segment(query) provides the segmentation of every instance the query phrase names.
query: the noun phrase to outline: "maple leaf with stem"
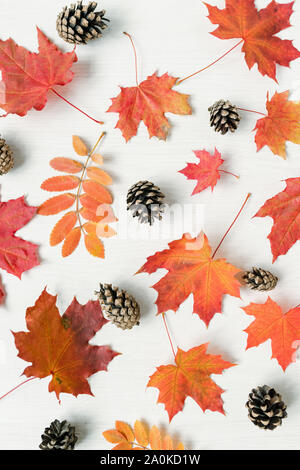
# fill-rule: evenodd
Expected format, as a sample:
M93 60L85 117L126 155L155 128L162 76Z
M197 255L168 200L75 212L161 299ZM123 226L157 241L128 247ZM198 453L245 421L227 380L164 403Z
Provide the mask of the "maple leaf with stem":
M256 63L260 74L268 76L276 81L276 64L283 66L289 67L290 62L300 57L300 53L293 45L291 40L284 40L274 35L291 26L290 21L290 17L293 11L293 2L285 4L280 4L273 0L264 8L258 11L255 5L255 0L225 0L225 7L223 10L205 3L209 13L208 17L212 23L218 25L217 29L210 34L221 39L227 39L242 38L240 41L220 57L207 66L202 68L177 82L179 84L207 69L219 61L237 47L243 43L242 50L245 55L245 60L250 70Z
M112 450L179 450L184 450L184 447L182 443L175 444L171 436L165 432L161 432L156 426L153 426L149 429L147 425L142 421L136 420L132 429L130 425L123 421L115 421L115 428L103 432L103 437L110 443L116 444Z
M291 247L300 239L300 177L285 179L286 188L275 196L267 200L254 217L272 217L274 222L272 229L268 237L270 241L273 258L273 263L278 257L278 256L286 254Z
M24 196L17 199L4 202L0 202L0 267L9 273L14 275L21 279L23 272L31 269L39 264L37 253L37 245L15 236L16 232L29 223L36 213L37 208L26 204Z
M212 411L217 411L224 414L223 403L221 396L223 390L210 378L211 374L221 374L223 370L231 367L235 365L222 359L220 355L213 355L206 352L208 344L204 344L185 351L178 347L175 359L175 365L172 364L158 367L155 373L151 376L147 386L158 388L159 392L158 403L163 403L169 416L170 423L175 415L183 409L185 400L189 395L204 411L208 409Z
M197 184L192 193L192 195L199 193L210 186L212 191L220 178L220 172L230 174L238 179L239 177L227 171L218 168L224 163L219 152L215 147L215 151L213 155L205 150L198 150L194 151L195 156L201 161L197 164L193 163L188 163L186 167L178 172L183 174L190 180L197 180Z
M275 93L273 97L269 100L269 93L267 96L267 101L266 106L268 113L266 116L257 121L255 129L256 132L255 139L258 151L265 146L269 147L273 154L278 155L285 159L286 157L286 140L300 145L300 102L288 101L289 91L286 91L281 93Z
M280 306L269 297L265 304L260 304L252 303L243 309L247 315L254 316L255 320L249 325L245 331L248 335L247 348L255 347L270 339L272 347L272 358L275 358L284 371L290 363L296 361L296 351L300 343L300 306L293 308L284 314Z
M193 239L190 234L184 234L182 238L169 243L169 249L159 252L148 258L146 262L137 273L153 273L160 269L165 269L169 272L157 283L152 287L158 292L157 303L157 315L172 309L175 313L181 304L192 294L194 298L193 312L208 325L216 313L221 312L222 299L225 294L240 297L240 285L237 275L241 270L227 262L224 258L214 259L216 254L224 239L239 216L250 196L248 194L239 212L220 242L213 254L207 238L204 233Z
M25 368L23 373L28 379L0 398L3 398L14 390L30 380L52 376L48 388L50 392L55 392L58 399L61 393L73 394L76 398L80 394L92 394L87 378L99 371L106 371L111 360L119 354L106 346L97 346L88 344L90 340L108 322L104 317L98 301L90 301L82 306L75 298L61 317L56 304L56 297L51 295L44 290L33 307L28 308L26 312L26 322L29 332L19 332L13 333L18 354L20 358L33 364Z
M140 122L143 121L148 130L150 138L155 136L161 139L166 140L170 127L169 122L165 116L167 112L175 114L184 115L191 114L191 108L188 102L189 95L187 95L177 92L172 89L178 79L170 76L166 73L160 77L155 73L142 82L138 83L137 70L137 57L135 48L131 36L127 33L123 33L129 37L133 47L135 60L136 82L136 87L131 87L121 88L121 92L116 98L112 98L112 104L106 112L114 112L119 113L119 120L116 127L120 129L127 143L132 137L136 135Z
M73 136L73 146L76 153L80 156L86 156L86 161L84 165L77 161L63 157L57 157L51 160L50 164L55 170L69 173L68 175L51 177L44 181L41 186L42 189L51 192L72 190L77 188L76 194L67 192L46 200L38 209L39 215L53 215L70 208L75 204L75 210L69 211L57 222L50 235L50 245L55 246L63 242L62 251L62 256L66 257L72 254L79 244L82 235L83 235L86 248L91 255L100 258L104 258L104 248L101 238L108 238L113 236L117 233L107 224L117 221L111 207L112 197L106 186L112 184L112 178L103 170L97 167L89 165L91 160L97 164L101 164L103 160L101 155L94 153L105 133L103 132L91 152L89 152L84 142L77 136ZM82 218L88 221L83 223ZM80 177L74 175L81 173Z
M20 116L25 116L29 110L33 108L39 111L43 109L47 102L47 93L51 91L83 114L97 123L102 124L102 121L97 121L64 98L53 87L56 85L63 86L72 81L74 74L71 70L73 63L77 61L77 57L75 53L75 49L71 52L63 53L51 42L39 28L37 28L39 48L39 53L32 53L23 47L16 44L11 38L5 41L0 40L0 69L2 73L2 80L0 83L0 107L6 112L5 117L9 114L16 114Z

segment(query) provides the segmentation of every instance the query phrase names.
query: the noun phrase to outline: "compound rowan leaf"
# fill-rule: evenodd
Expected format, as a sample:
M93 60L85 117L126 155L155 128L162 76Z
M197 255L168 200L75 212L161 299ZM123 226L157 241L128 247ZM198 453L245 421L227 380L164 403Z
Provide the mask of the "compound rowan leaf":
M113 181L109 174L107 173L103 170L96 167L89 167L87 170L87 176L91 179L101 184L106 185L111 185Z
M77 59L75 52L63 53L37 28L39 49L39 53L32 53L23 47L16 44L11 38L5 41L0 40L0 69L2 73L2 80L0 83L0 107L6 111L6 115L11 114L16 114L20 116L25 116L29 110L34 109L40 111L45 107L47 100L47 93L53 86L58 85L62 86L72 81L74 73L70 70L73 64Z
M66 175L62 176L58 176L52 177L44 181L41 186L41 189L48 191L55 192L70 190L74 189L79 186L80 181L78 177L69 175Z
M75 135L73 135L73 147L76 153L80 156L87 156L88 154L88 150L86 145L81 138Z
M75 200L75 195L68 193L66 193L61 195L55 196L45 201L38 209L37 213L41 215L53 215L63 211L69 208L74 204Z
M74 252L78 245L80 241L81 237L81 231L80 227L75 227L69 232L64 241L64 243L62 249L62 257L66 257L70 255Z
M254 316L255 320L251 323L245 331L248 334L247 349L260 345L271 338L272 352L272 358L276 359L284 371L290 363L296 361L296 350L300 343L300 306L293 308L284 314L280 306L269 297L265 304L258 304L252 303L248 306L243 308L247 315Z
M25 368L24 375L30 377L44 378L51 375L51 380L48 388L49 392L55 392L58 400L61 393L67 393L75 395L86 394L92 395L91 389L87 379L96 372L106 370L109 363L118 354L106 346L100 346L90 345L89 342L94 336L107 322L103 315L98 301L90 301L84 305L79 304L75 298L61 317L56 304L56 297L51 295L44 290L33 307L28 308L26 312L26 321L28 332L20 332L14 333L16 347L19 352L18 356L22 359L33 364Z
M36 207L28 206L25 202L24 196L14 200L10 200L6 202L0 202L0 267L9 273L21 278L22 273L38 265L39 263L37 255L37 245L15 236L15 233L24 226L29 223L36 213L37 209Z
M94 181L90 180L84 180L82 186L83 188L86 193L100 203L104 203L111 204L112 202L112 197L108 190L105 188L100 184Z
M160 77L155 73L137 86L131 87L121 88L121 92L116 98L112 98L112 104L106 112L112 112L119 113L119 120L116 127L120 129L127 143L132 137L136 135L140 122L143 121L148 130L150 138L155 136L161 139L166 140L170 127L169 122L165 116L165 113L170 113L182 115L187 115L191 114L191 108L188 102L189 95L182 94L172 89L176 82L177 78L170 76L166 73Z
M63 216L56 224L53 229L50 236L50 244L51 246L55 246L63 241L70 232L74 227L77 221L77 216L76 212L69 212Z
M168 413L170 421L179 412L183 409L185 400L187 396L191 397L204 411L208 409L212 411L217 411L225 414L223 408L223 402L221 396L223 391L210 377L211 374L221 374L224 370L235 365L223 360L220 355L211 355L206 352L208 344L203 344L188 351L184 351L178 348L175 359L175 365L160 366L150 378L147 386L158 388L159 392L158 403L164 404L165 408Z
M289 94L289 90L281 93L275 93L273 97L269 101L269 93L267 96L267 101L266 106L268 113L265 117L258 120L255 128L256 132L255 139L258 151L265 146L269 147L273 154L278 155L285 159L286 157L286 140L300 145L300 102L288 101Z
M95 257L102 258L104 258L105 255L103 243L101 241L98 237L92 234L85 234L85 235L84 239L86 248L91 255Z
M276 81L276 64L289 67L290 62L300 57L300 53L293 45L291 40L283 40L274 35L291 26L289 21L293 10L293 6L294 2L280 4L273 0L264 8L258 11L255 5L255 0L226 0L224 10L206 3L209 13L209 18L212 23L220 25L211 34L221 39L241 38L243 43L242 50L245 55L245 60L250 70L256 63L260 74L268 76Z
M273 263L277 258L278 256L286 254L291 247L300 239L300 177L285 179L286 188L275 196L266 201L256 214L255 217L264 217L268 216L273 218L274 223L271 231L268 237L270 241L273 258Z
M221 312L221 306L223 295L228 294L239 298L239 293L240 283L235 276L241 270L230 264L224 259L213 259L211 255L211 249L206 235L201 234L196 238L192 238L190 234L184 234L182 238L174 241L169 244L169 249L159 252L149 257L138 273L145 272L151 274L163 268L169 271L159 282L152 286L158 293L158 297L156 301L158 314L171 310L177 311L180 305L188 298L191 293L194 297L194 306L193 310L208 326L215 313Z
M197 164L193 163L188 163L186 167L178 172L185 175L188 180L198 180L197 184L193 191L192 195L199 193L210 186L212 190L213 190L217 182L220 178L220 174L218 169L223 163L224 161L221 157L221 155L216 148L214 155L205 150L200 150L194 151L195 155L201 161Z
M81 163L75 160L63 157L56 157L50 161L50 166L54 169L58 171L69 173L73 174L82 171L83 167Z

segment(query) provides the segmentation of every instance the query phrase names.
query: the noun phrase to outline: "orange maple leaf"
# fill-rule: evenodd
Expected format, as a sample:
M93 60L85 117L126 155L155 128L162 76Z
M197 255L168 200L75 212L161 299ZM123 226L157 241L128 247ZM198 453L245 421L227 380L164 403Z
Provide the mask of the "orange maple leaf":
M248 334L247 349L260 345L271 338L272 350L272 358L276 359L284 371L290 363L296 361L295 353L300 343L300 306L293 308L284 314L280 306L269 297L265 304L258 304L252 303L248 306L243 308L247 315L254 316L255 320L251 323L245 331Z
M81 394L92 394L87 378L99 371L106 370L109 363L118 354L106 346L91 346L88 341L108 322L103 316L99 301L90 301L85 305L79 304L75 298L62 317L56 305L56 297L51 295L44 290L33 307L28 308L26 314L26 321L29 332L20 332L14 333L16 347L19 351L18 357L33 364L25 368L24 375L28 377L44 378L50 375L52 378L49 384L49 392L54 392L59 400L60 393L68 393L77 396Z
M240 281L235 277L240 269L230 264L224 259L214 259L211 254L211 249L206 235L201 234L196 238L192 238L190 234L184 234L182 238L174 241L169 244L169 249L159 252L149 257L138 273L146 272L150 274L162 268L167 269L169 272L157 283L152 287L158 291L158 297L156 302L158 310L158 314L171 310L177 311L179 307L189 296L192 293L194 297L194 311L208 326L215 313L221 312L221 302L224 294L228 294L239 298Z
M235 365L222 359L220 355L211 355L206 352L208 344L203 344L188 351L184 351L178 348L175 360L175 365L159 366L154 374L151 376L147 386L158 388L159 392L158 403L163 403L171 421L174 416L183 409L185 400L187 396L193 398L203 411L208 410L220 412L224 414L223 403L221 396L223 391L210 377L211 374L221 374L223 370L231 367Z
M261 75L267 75L276 81L276 63L280 65L288 67L291 61L300 57L300 53L293 45L291 40L282 40L274 35L291 26L289 20L293 10L293 2L286 4L280 4L273 0L269 5L259 11L256 9L254 0L226 0L226 6L223 10L205 3L209 12L209 18L212 23L220 25L211 34L221 39L242 38L243 45L242 50L245 54L245 60L250 70L256 62Z
M266 106L268 113L265 117L258 120L255 129L256 131L255 140L257 147L257 151L267 145L273 153L280 156L285 159L286 157L286 141L290 141L296 144L300 144L300 102L288 101L289 91L286 91L281 93L275 93L273 97L269 101L269 93L267 96L267 101Z
M268 237L270 241L273 255L273 263L277 258L278 256L286 254L289 249L300 239L300 177L296 178L291 178L286 180L286 189L275 196L266 201L256 214L255 217L264 217L269 216L273 218L274 224Z

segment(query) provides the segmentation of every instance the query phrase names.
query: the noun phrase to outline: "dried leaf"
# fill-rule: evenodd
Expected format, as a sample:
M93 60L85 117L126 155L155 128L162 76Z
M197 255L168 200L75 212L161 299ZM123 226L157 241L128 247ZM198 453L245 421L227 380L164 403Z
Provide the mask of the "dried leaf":
M103 156L101 154L95 153L93 154L92 154L91 158L94 163L101 165L103 164Z
M69 212L63 216L56 224L53 229L50 236L50 246L54 246L62 242L73 228L75 225L77 221L77 216L76 212Z
M53 215L65 210L69 208L74 204L75 200L75 195L68 193L66 193L61 195L55 196L49 199L42 204L38 209L37 213L44 216Z
M88 155L88 151L87 147L81 138L75 135L73 135L73 147L76 153L80 156L86 156Z
M75 176L65 175L63 176L58 176L52 177L44 181L41 186L41 189L54 192L57 191L63 191L75 189L79 185L80 179Z
M103 244L100 239L96 236L90 234L86 234L84 238L86 248L91 255L100 258L104 258L105 253Z
M113 448L112 450L132 450L132 444L126 441L122 442L114 447Z
M82 185L84 191L91 197L97 200L98 202L103 203L111 204L112 202L112 197L108 190L105 188L100 184L94 181L89 180L85 180Z
M109 174L107 173L103 170L96 167L89 167L87 170L87 175L90 179L95 181L101 184L106 185L111 185L113 181Z
M74 252L78 245L81 237L81 231L80 227L76 227L66 236L62 249L62 257L66 257L70 255Z
M122 434L124 435L127 440L127 441L132 442L134 441L134 434L132 428L126 423L122 421L116 421L115 424L116 429Z
M136 420L134 424L134 430L135 436L137 443L146 448L149 443L149 435L147 426L145 424L138 420Z
M83 225L85 231L89 234L95 235L96 237L96 232L97 224L93 222L88 222Z
M84 219L92 222L97 223L102 221L102 217L97 216L94 212L84 207L80 209L80 214Z
M92 197L84 193L80 197L80 202L83 207L95 213L96 215L96 212L101 203Z
M102 433L104 437L108 442L113 443L118 443L122 441L126 440L125 436L115 429L111 429L106 431L105 431Z
M163 449L166 450L172 450L174 449L173 442L172 438L168 435L166 435L165 437L164 435L163 442Z
M149 442L152 450L158 450L162 449L162 445L161 434L159 430L156 426L152 426L149 433Z
M58 171L74 174L79 172L83 170L83 165L79 162L78 161L63 157L56 157L50 161L50 166L54 169Z

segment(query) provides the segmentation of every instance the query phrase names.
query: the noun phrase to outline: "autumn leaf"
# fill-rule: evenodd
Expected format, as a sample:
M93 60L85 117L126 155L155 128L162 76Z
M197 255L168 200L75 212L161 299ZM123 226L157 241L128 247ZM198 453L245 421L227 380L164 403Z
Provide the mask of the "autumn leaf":
M158 388L159 392L158 403L164 404L165 408L168 413L170 422L178 412L183 410L185 400L187 396L191 397L201 407L203 411L209 410L224 413L221 395L224 391L210 378L211 374L221 374L224 370L235 365L223 360L220 355L211 355L206 352L208 344L204 344L186 351L178 348L175 359L175 365L159 366L154 374L151 376L147 386Z
M278 256L286 254L291 247L300 239L300 177L285 179L286 188L275 196L267 200L263 206L259 210L254 217L264 217L268 216L273 218L273 227L268 237L270 241L273 258L273 263L278 257Z
M108 322L103 316L99 301L90 301L84 305L79 304L75 298L61 317L56 304L56 297L51 295L44 290L33 307L28 308L26 312L26 323L29 331L13 333L20 358L33 364L25 368L24 373L25 377L36 377L42 379L51 375L51 380L48 388L49 392L54 392L59 400L61 392L75 395L86 394L92 395L91 389L87 379L98 371L106 371L108 365L113 358L119 354L113 351L107 346L100 346L90 345L89 342L94 336Z
M56 192L70 190L74 189L79 186L80 181L78 177L69 175L64 175L66 176L56 176L48 179L43 182L41 186L41 189L52 192Z
M245 331L248 335L247 345L247 349L258 346L271 338L272 352L272 358L276 359L284 371L290 363L296 360L295 354L300 342L300 306L295 307L284 314L280 306L269 297L265 304L260 304L252 303L243 309L247 315L254 316L255 320L251 323Z
M82 171L83 167L81 163L75 160L63 157L56 157L50 161L50 166L54 169L58 171L69 173L73 174Z
M0 305L3 304L3 303L5 299L5 292L4 288L2 284L2 280L0 278Z
M55 196L45 201L38 209L38 214L41 215L53 215L63 211L71 207L75 202L75 197L74 195L69 193L68 193L63 194L58 196Z
M72 211L73 212L69 212L62 217L56 224L53 229L50 236L50 244L51 246L55 246L63 241L70 232L74 227L77 221L77 216L76 212Z
M267 101L266 106L268 113L266 116L258 120L255 128L256 132L255 139L258 151L265 146L269 147L273 154L278 155L285 159L286 157L286 140L300 145L300 102L288 101L289 94L289 90L281 93L275 93L273 97L269 101L269 93L267 96Z
M188 102L189 95L180 93L172 89L178 80L167 73L159 77L156 72L140 83L138 83L137 76L137 64L136 53L133 41L131 37L128 33L123 33L128 36L132 44L135 55L136 86L130 87L120 87L121 91L119 95L112 99L112 104L107 112L119 113L119 118L116 127L120 129L124 138L127 142L135 135L141 122L143 122L148 130L149 138L155 136L165 141L171 126L164 113L170 113L182 115L188 115L192 113L191 108Z
M0 84L0 107L6 111L6 114L16 114L20 116L25 116L29 110L34 109L40 111L45 107L47 100L47 93L53 86L58 85L62 86L72 81L74 73L70 70L73 64L77 59L75 52L62 53L37 27L39 49L39 53L32 53L23 47L16 44L11 38L5 41L0 40L0 69L2 72L2 81Z
M28 223L33 218L37 211L36 207L28 206L25 202L24 196L14 200L10 200L6 202L0 202L0 267L9 273L21 278L22 273L40 264L37 257L37 245L15 236L15 233Z
M136 420L134 424L133 428L125 422L116 420L114 429L110 429L102 433L104 438L110 443L118 444L111 449L113 450L169 450L184 450L184 446L181 442L176 444L170 435L160 431L156 426L152 426L149 430L147 425L143 421Z
M178 172L185 175L188 180L197 180L197 184L193 191L192 195L199 193L210 186L212 191L220 178L220 172L228 173L238 178L237 176L224 170L220 170L219 168L223 163L224 161L221 157L221 155L215 147L215 151L213 155L205 150L198 150L194 151L195 156L201 161L197 164L193 163L188 163L186 167Z
M169 243L169 249L159 252L149 257L138 273L153 273L162 268L170 271L152 287L158 292L157 305L158 314L171 310L177 311L180 305L192 294L194 298L194 306L193 310L208 326L215 313L221 312L221 304L223 296L228 294L239 298L240 283L235 276L241 270L222 259L214 259L211 254L211 249L206 235L201 234L196 238L192 238L190 234L184 234L182 238Z
M280 4L273 0L264 8L258 11L253 0L226 0L225 8L223 10L205 3L208 9L210 22L219 26L211 34L221 39L243 38L239 44L243 42L242 51L245 55L245 60L250 70L256 63L260 74L268 76L276 81L276 64L289 67L290 62L300 57L300 53L293 45L291 40L284 40L274 35L291 26L289 21L293 10L293 6L294 2Z
M79 136L73 135L72 142L73 140L73 147L76 153L80 156L87 156L88 154L88 150L86 145L83 141Z
M80 241L81 237L81 228L79 227L74 227L66 236L63 244L62 251L62 257L67 257L71 255L74 252L78 245Z

